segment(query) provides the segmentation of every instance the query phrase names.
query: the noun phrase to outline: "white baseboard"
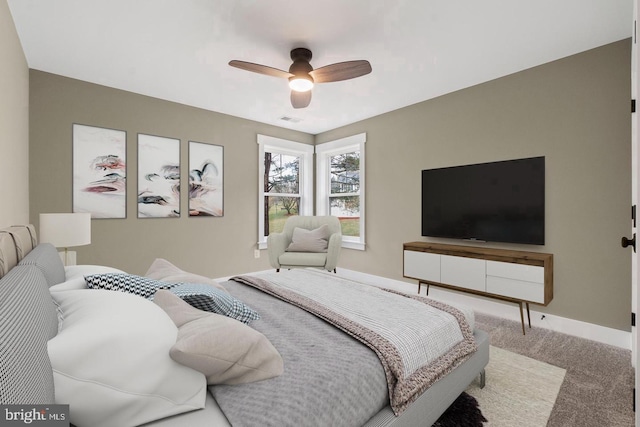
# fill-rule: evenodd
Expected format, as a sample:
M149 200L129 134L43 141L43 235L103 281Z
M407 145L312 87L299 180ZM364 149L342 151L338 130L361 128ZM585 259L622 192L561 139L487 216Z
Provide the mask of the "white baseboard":
M598 325L531 310L531 327L539 327L570 335L595 341L625 349L631 350L631 332L623 331ZM520 322L519 307L515 304L489 299L447 290L441 288L431 287L429 296L443 301L468 305L478 312ZM338 275L370 284L389 288L408 293L417 292L417 281L406 282L368 274L342 268L338 268ZM426 290L424 285L420 293L426 296ZM525 322L527 322L525 311Z

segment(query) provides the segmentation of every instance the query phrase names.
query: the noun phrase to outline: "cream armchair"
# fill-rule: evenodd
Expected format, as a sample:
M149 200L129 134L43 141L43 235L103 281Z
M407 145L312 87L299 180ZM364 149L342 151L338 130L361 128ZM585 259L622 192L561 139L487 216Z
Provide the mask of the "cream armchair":
M282 268L294 268L311 267L320 268L335 272L342 241L341 226L337 217L331 216L291 216L285 223L282 233L271 233L267 239L270 264L278 271Z

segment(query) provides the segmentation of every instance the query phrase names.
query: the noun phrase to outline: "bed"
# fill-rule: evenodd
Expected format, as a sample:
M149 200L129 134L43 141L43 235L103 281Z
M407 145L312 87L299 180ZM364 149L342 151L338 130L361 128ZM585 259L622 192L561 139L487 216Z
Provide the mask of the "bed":
M308 296L292 289L301 281L316 280L326 285L309 287L314 290L337 285L345 296L365 285L336 281L337 275L316 272L272 273L240 276L220 284L180 270L166 262L134 283L125 272L105 266L63 266L54 246L37 243L32 225L0 230L0 364L0 404L70 404L71 420L74 425L223 426L341 425L386 426L431 426L475 378L484 383L484 370L489 358L489 340L486 333L473 327L473 312L453 309L449 316L468 326L474 344L471 352L465 342L451 347L461 349L456 356L432 355L439 369L403 358L407 355L385 350L389 342L384 329L372 335L351 319L355 306L370 305L380 298L407 300L409 305L423 305L420 298L376 290L371 296L358 297L359 304L347 300L330 302L344 309L324 312L321 298L332 298L337 292ZM235 333L251 335L251 352L246 351L223 373L203 374L201 353L177 348L179 343L203 347L215 329L226 336L216 335L213 342L229 352L244 342ZM209 290L217 286L234 302L226 315L206 313L184 295L193 295L193 286L148 289L147 281L169 283L199 282ZM127 292L113 292L114 278L127 277ZM197 331L192 326L215 320L219 326ZM154 291L154 301L140 297ZM109 284L96 290L95 280ZM402 331L423 329L402 327ZM374 344L383 335L382 344Z

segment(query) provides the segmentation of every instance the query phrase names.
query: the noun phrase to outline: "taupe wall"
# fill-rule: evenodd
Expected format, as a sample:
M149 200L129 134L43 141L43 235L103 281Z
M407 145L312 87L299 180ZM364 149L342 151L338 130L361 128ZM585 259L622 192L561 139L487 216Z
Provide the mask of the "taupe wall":
M630 234L631 177L630 170L630 40L625 40L506 77L318 135L316 144L362 132L367 132L366 155L366 225L367 251L344 251L339 266L402 280L402 242L428 239L420 237L420 170L430 168L535 156L546 156L546 246L492 244L488 246L554 253L554 299L544 311L558 315L622 330L630 330L631 293L630 250L620 248L620 238Z
M620 237L630 233L630 41L623 41L315 136L296 132L35 71L30 74L30 194L31 220L36 223L39 212L71 211L71 128L72 122L127 130L129 191L127 220L93 220L93 244L79 248L79 262L109 264L134 273L142 273L155 257L166 257L186 269L216 277L269 268L265 252L259 260L253 259L257 226L257 132L314 144L366 131L367 135L366 251L344 250L339 266L395 279L402 279L402 242L420 240L420 170L427 168L543 155L547 158L546 243L545 247L487 244L491 246L549 252L555 255L555 298L545 310L553 314L622 330L629 330L630 297L630 252L620 247ZM140 132L183 139L182 154L186 159L186 141L190 139L225 145L225 217L221 218L136 219L136 134Z
M72 208L72 124L77 123L127 131L127 165L128 187L126 219L102 219L92 221L92 245L77 248L79 262L111 265L136 274L144 273L155 257L163 257L188 270L216 277L270 268L265 252L260 259L254 259L257 238L258 160L258 145L255 138L258 133L313 144L313 136L242 119L130 93L38 71L30 70L30 112L31 134L30 168L31 182L30 194L31 220L37 224L38 214L44 212L70 212ZM137 154L137 132L181 139L181 159L184 166L188 153L188 140L224 145L224 218L188 218L186 214L187 192L182 193L182 217L173 219L138 219L136 199ZM182 167L182 182L187 183L187 169Z
M25 223L29 221L29 159L28 154L29 140L28 106L29 96L29 72L27 64L6 0L0 0L0 184L0 227L15 224Z

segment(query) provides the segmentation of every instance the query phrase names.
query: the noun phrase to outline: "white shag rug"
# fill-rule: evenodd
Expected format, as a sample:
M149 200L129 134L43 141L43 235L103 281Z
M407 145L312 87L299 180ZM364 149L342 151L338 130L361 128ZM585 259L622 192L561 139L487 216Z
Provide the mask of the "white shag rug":
M489 420L484 426L497 427L545 427L549 418L566 373L565 369L561 368L492 346L490 350L490 361L486 368L486 384L484 389L480 389L478 381L474 381L466 391L478 400L482 413Z

